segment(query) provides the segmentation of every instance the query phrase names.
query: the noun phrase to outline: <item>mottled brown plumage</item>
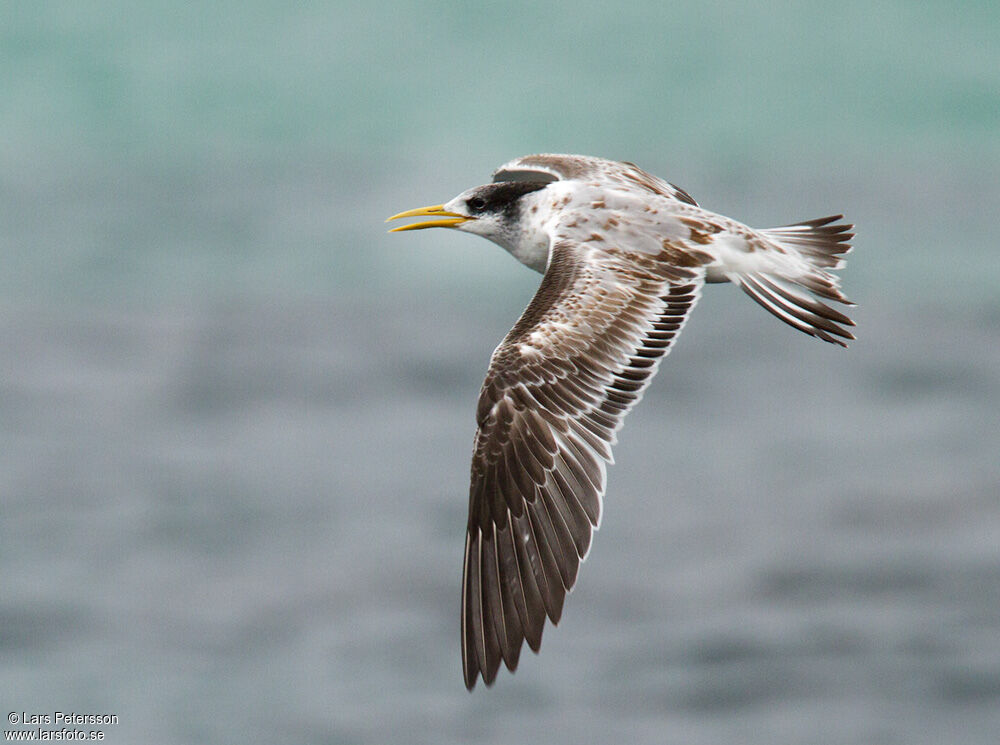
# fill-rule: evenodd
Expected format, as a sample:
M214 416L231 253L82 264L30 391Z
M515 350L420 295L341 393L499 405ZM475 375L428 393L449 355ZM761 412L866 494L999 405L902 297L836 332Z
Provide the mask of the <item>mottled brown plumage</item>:
M514 671L524 642L538 652L546 617L556 624L601 517L607 465L626 413L636 404L686 321L706 282L733 282L776 317L806 333L843 347L853 321L818 298L847 303L833 274L850 248L851 225L835 224L841 215L760 231L699 207L687 192L632 165L585 156L535 155L516 159L497 170L492 183L465 192L446 204L402 213L396 217L447 217L401 229L430 226L452 227L488 237L544 276L533 300L493 354L477 405L462 593L461 628L464 680L470 690L481 675L487 686L493 682L502 663Z
M611 447L625 415L639 397L685 321L698 296L702 279L693 271L684 281L670 264L633 263L623 254L581 265L574 257L575 245L556 244L549 269L528 309L493 355L477 408L478 429L473 454L463 607L463 651L466 684L471 688L480 672L487 683L493 682L502 659L513 671L524 639L537 652L546 616L558 623L566 593L575 583L579 564L589 549L592 529L599 524L606 464L612 460Z

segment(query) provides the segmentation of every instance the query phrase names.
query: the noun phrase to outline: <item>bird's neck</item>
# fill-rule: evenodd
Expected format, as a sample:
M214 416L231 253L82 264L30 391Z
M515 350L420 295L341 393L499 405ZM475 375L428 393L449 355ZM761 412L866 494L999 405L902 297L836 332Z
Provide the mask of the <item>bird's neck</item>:
M538 272L544 273L548 262L550 246L551 225L554 215L554 189L548 188L535 193L526 195L522 200L519 218L515 224L495 241L521 263Z

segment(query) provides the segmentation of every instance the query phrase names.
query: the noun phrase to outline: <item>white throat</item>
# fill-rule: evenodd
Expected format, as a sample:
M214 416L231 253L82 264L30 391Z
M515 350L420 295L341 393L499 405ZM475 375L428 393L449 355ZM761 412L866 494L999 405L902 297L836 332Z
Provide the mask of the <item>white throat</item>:
M540 273L544 273L548 263L552 222L554 215L554 200L552 187L525 195L521 200L520 220L504 224L501 229L485 236L502 247L521 263Z

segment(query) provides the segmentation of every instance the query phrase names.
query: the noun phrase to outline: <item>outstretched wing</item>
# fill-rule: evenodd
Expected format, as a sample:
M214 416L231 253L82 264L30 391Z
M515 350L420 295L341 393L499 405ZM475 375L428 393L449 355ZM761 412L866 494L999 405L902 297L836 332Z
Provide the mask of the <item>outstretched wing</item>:
M606 244L582 243L563 237L554 243L548 267L536 294L521 318L494 352L478 403L463 581L462 646L465 683L471 690L480 674L488 686L494 681L502 659L510 671L516 668L524 639L537 653L546 616L558 623L567 591L571 589L600 519L606 464L612 462L611 448L627 411L635 404L685 322L700 293L705 269L695 260L677 262L683 248L664 241L661 255L629 253Z

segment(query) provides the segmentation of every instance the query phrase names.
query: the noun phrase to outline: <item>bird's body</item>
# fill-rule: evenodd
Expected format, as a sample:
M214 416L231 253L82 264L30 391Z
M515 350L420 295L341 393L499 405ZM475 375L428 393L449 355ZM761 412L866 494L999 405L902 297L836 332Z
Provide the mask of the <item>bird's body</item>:
M701 208L686 192L630 164L583 156L537 155L516 159L496 170L492 183L468 190L446 204L400 213L397 217L444 217L397 228L451 227L487 237L544 277L529 307L494 352L478 403L463 581L462 642L465 683L471 689L480 673L488 685L494 681L501 660L514 671L524 639L537 652L546 615L556 623L600 519L606 468L623 418L637 401L684 324L705 282L733 282L776 317L804 332L843 346L853 322L819 298L847 303L831 271L842 267L852 226L834 223L840 215L762 231Z

